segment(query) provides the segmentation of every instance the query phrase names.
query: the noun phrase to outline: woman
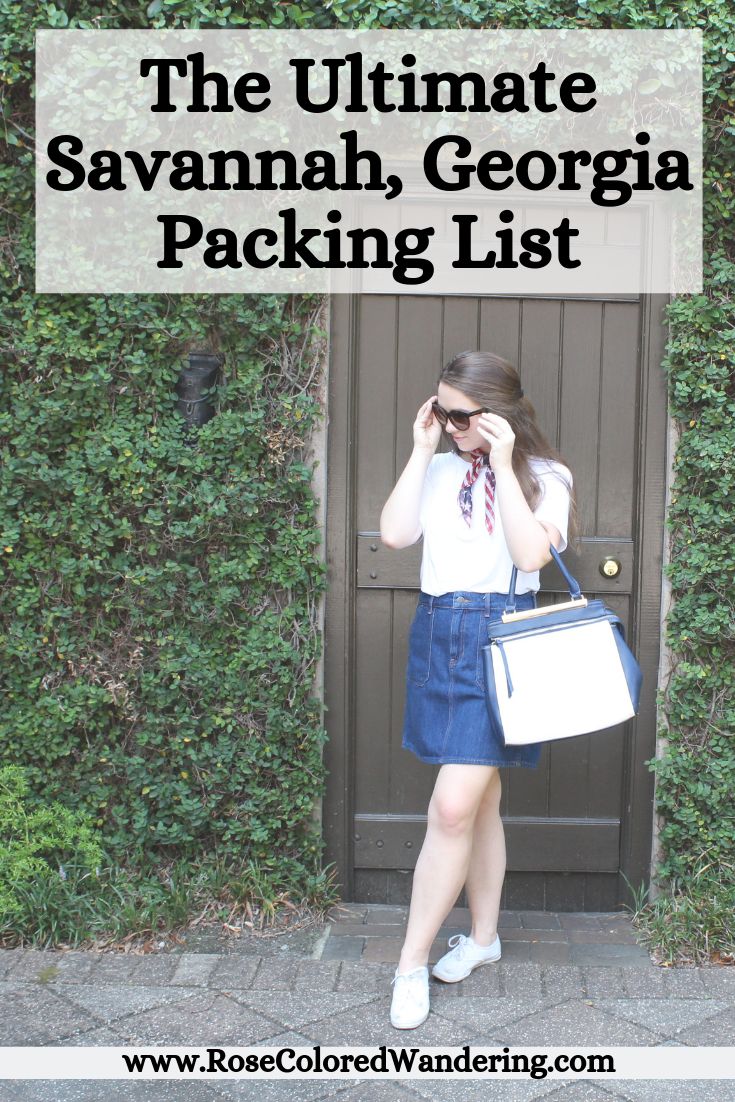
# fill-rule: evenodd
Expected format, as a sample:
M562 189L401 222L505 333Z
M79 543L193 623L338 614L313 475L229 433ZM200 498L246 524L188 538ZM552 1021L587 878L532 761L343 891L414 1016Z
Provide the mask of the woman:
M510 363L489 352L469 351L457 356L441 373L436 392L420 407L413 428L413 453L383 509L380 524L382 542L393 549L409 546L423 536L420 595L409 638L403 745L424 762L441 765L428 809L426 836L415 869L406 935L393 984L391 1023L397 1028L417 1028L429 1014L428 956L434 938L464 886L472 919L471 934L450 939L450 950L433 968L433 976L445 982L458 982L479 966L501 958L497 922L505 870L505 842L499 810L501 790L499 766L537 766L541 749L538 744L505 748L492 734L486 710L480 646L487 642L487 622L501 617L514 563L518 569L516 609L535 608L540 568L551 560L550 542L561 552L575 533L575 512L571 473L536 424L534 409L524 396L517 373ZM451 440L451 452L435 454L443 428Z

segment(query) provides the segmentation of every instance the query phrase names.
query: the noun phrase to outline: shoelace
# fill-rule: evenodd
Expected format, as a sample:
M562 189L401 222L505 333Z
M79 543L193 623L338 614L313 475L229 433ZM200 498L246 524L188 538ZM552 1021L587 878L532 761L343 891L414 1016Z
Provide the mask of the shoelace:
M453 949L453 955L458 959L462 959L466 947L469 940L467 936L459 934L449 938L447 945Z
M404 989L410 998L416 1002L423 999L425 987L423 974L421 969L415 969L409 973L397 975L391 980L391 985L395 984L399 978L407 982L404 985Z

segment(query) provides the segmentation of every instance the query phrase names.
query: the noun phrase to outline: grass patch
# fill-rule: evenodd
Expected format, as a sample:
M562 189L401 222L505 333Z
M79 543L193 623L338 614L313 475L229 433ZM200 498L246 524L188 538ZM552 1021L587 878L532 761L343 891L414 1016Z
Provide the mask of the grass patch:
M317 844L313 844L304 859L277 855L259 860L235 861L230 857L205 854L198 863L182 857L158 866L142 850L130 854L125 865L112 863L101 836L84 815L54 802L34 806L29 797L29 783L24 769L13 765L0 769L0 946L46 948L109 948L138 946L150 950L181 939L181 932L201 924L221 926L232 932L257 931L276 924L283 928L313 921L338 900L333 867L318 871Z
M656 962L661 965L678 965L735 964L735 868L731 865L713 866L701 858L692 877L684 881L673 881L662 894L651 900L648 890L634 895L634 904L631 908L634 926Z
M273 925L291 929L322 916L338 899L332 868L305 877L302 866L284 863L278 871L250 862L239 867L210 859L196 867L183 860L159 868L136 869L108 866L96 873L66 865L63 878L52 871L15 887L13 912L0 916L0 945L7 947L105 949L137 947L144 950L179 941L185 930L207 925L235 932L242 930L261 931Z

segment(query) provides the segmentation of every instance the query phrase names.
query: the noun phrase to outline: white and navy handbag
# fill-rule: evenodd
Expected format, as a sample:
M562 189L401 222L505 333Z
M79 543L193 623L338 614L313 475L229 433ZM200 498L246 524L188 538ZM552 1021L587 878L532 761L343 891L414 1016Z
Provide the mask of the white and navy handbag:
M517 568L513 568L505 610L500 620L489 621L488 629L489 643L482 647L486 700L491 724L505 745L525 745L576 736L608 728L633 717L638 712L642 679L641 669L626 643L622 621L600 600L588 600L552 545L551 552L569 586L570 601L520 612L514 611Z

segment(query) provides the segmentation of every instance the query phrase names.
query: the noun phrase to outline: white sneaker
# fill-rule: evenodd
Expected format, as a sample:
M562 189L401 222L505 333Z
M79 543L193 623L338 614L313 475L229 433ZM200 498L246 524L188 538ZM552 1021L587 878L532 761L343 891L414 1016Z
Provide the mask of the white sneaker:
M471 936L455 935L448 940L448 944L451 948L434 966L432 972L433 976L445 982L457 982L467 977L476 968L484 964L499 960L501 956L501 945L500 940L497 936L492 944L488 947L476 945Z
M425 1021L429 1013L428 967L424 966L399 975L397 971L392 982L393 992L390 1016L391 1024L397 1029L409 1029L418 1027Z

